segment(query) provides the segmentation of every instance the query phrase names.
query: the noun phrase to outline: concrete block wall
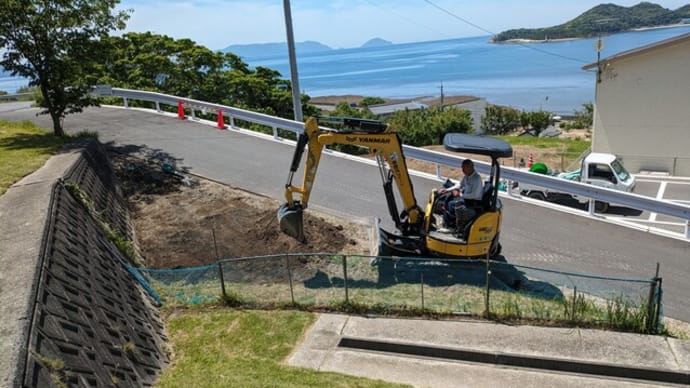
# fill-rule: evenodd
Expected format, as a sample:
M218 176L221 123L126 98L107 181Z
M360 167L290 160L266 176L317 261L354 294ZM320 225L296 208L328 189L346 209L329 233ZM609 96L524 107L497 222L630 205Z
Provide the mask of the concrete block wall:
M0 314L3 318L0 324L0 386L48 387L53 386L150 386L155 383L162 369L168 362L164 327L150 299L122 265L125 260L119 251L104 235L101 223L80 204L65 187L65 182L72 182L91 198L102 219L123 235L132 236L125 204L119 192L106 154L100 144L92 142L54 157L41 169L14 185L0 200Z

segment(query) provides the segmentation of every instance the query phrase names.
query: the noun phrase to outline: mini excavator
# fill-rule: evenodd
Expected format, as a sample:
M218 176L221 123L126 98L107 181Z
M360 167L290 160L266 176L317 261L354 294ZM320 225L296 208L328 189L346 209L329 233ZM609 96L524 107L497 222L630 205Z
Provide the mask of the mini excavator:
M380 121L352 118L339 118L335 120L343 125L342 129L319 127L319 119L312 117L306 121L304 132L299 135L285 190L286 202L277 210L281 231L301 241L306 239L303 226L303 212L307 207L324 146L339 144L366 147L375 155L383 182L383 189L389 212L396 226L397 232L389 232L382 228L378 218L378 257L433 257L467 259L494 257L500 254L501 248L499 240L502 212L502 205L498 195L500 172L499 158L512 156L512 148L508 143L495 138L457 133L448 133L444 138L444 148L450 151L490 156L492 162L490 175L483 187L482 199L467 205L473 207L473 219L459 221L451 229L441 223L450 192L442 194L434 188L424 209L418 205L408 171L400 137L391 127ZM298 187L292 184L293 176L298 169L305 149L307 154L302 185ZM399 212L393 190L395 182L404 209ZM321 121L334 121L330 118Z

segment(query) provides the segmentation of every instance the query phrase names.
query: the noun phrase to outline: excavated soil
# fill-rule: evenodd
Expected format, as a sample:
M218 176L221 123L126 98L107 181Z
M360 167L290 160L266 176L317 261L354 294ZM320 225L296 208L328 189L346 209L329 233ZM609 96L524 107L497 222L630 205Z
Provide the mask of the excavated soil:
M288 253L304 253L317 252L332 253L369 254L370 246L370 225L343 219L309 209L304 214L304 228L307 241L302 243L280 232L277 213L280 202L260 195L186 174L175 165L175 160L159 152L143 149L127 149L114 147L109 149L109 155L128 205L142 259L148 268L176 268L202 265L214 262L220 258L233 258ZM163 168L166 164L174 168L181 176Z

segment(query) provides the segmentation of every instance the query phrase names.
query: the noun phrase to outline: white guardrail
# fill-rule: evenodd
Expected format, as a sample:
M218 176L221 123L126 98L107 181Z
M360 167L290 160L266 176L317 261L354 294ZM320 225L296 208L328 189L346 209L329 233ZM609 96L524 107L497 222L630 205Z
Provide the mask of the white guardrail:
M593 202L596 200L620 205L639 210L646 210L650 212L676 217L685 221L685 239L690 239L690 206L630 193L623 192L515 169L508 167L501 168L502 178L507 180L540 186L560 192L568 193L590 198L589 213L593 214L594 209ZM185 108L217 114L221 111L224 116L229 118L231 127L236 127L234 120L238 119L273 128L273 136L279 138L278 129L287 130L299 134L303 132L304 124L300 122L222 105L158 93L101 86L96 86L92 94L100 96L113 96L123 98L125 107L128 107L128 100L146 101L155 103L158 112L161 104L176 106L181 102ZM439 166L458 167L463 158L457 156L405 145L403 147L406 158L416 159L437 164L437 177L442 179ZM475 165L478 172L485 174L490 173L490 163L476 161Z

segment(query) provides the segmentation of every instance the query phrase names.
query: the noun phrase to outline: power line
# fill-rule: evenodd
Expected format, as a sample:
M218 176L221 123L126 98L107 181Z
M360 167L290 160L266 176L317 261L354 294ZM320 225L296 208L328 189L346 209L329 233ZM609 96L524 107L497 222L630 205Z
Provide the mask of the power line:
M493 36L497 35L496 33L489 30L455 14L452 12L440 6L429 0L423 0L423 1L437 9L447 14L452 17ZM589 61L584 61L580 59L559 54L555 53L522 43L523 42L515 42L515 44L519 45L526 48L549 55L569 60L575 61L581 63L589 63Z
M427 25L420 24L417 20L407 17L390 9L385 8L378 4L370 0L364 0L368 3L380 9L386 13L394 14L396 16L409 22L430 30L436 33L440 34L449 38L454 38L454 37L444 32L435 29Z

